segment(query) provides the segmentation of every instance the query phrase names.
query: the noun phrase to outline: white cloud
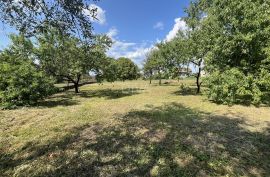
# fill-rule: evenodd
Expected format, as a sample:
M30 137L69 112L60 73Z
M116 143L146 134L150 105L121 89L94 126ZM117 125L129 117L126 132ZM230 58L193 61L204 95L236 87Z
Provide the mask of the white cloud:
M114 27L110 29L108 33L107 31L107 36L113 39L114 39L114 37L118 34L118 30Z
M168 34L165 39L166 41L170 41L176 36L179 31L179 30L186 31L188 28L186 22L181 18L177 18L176 17L174 26L173 28Z
M112 38L113 42L113 44L112 46L107 53L107 55L116 59L122 57L126 57L131 59L140 67L142 67L143 60L144 60L146 55L152 48L152 42L149 42L135 43L123 41L116 39L118 34L118 30L117 29L113 27L107 33L108 36Z
M142 67L143 62L145 59L147 54L151 51L154 46L152 45L148 45L146 48L146 43L139 44L142 45L138 47L133 49L133 50L129 52L128 51L126 56L129 58L133 59L138 66L141 67Z
M89 7L89 9L85 9L83 10L85 14L86 15L90 18L92 22L99 23L97 24L104 25L106 22L106 11L104 10L100 7L94 4L91 4ZM96 8L96 14L95 19L92 15L92 14L91 10L95 10Z
M155 41L148 41L139 43L135 43L123 41L117 39L117 36L119 32L114 26L113 28L112 28L108 31L107 35L112 38L113 42L114 42L112 46L108 52L107 51L108 56L110 56L114 58L125 57L132 59L139 67L142 67L143 61L145 60L146 56L151 50L155 48L154 43L162 41L158 39ZM188 28L185 22L182 18L175 18L175 23L173 28L167 35L164 40L165 41L170 41L176 36L179 31L180 30L184 31L188 30ZM157 29L162 27L162 25L157 23L154 27Z
M157 22L153 27L154 29L163 30L164 28L164 23L162 22Z

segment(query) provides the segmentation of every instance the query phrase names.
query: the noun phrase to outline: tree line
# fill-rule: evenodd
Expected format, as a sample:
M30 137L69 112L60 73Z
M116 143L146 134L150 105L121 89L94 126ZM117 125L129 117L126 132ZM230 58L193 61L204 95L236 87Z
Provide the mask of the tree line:
M79 83L83 74L94 72L98 81L106 80L110 82L138 78L138 68L130 59L122 58L116 60L106 56L106 52L113 42L105 35L98 35L93 33L92 19L96 18L97 10L88 8L91 1L77 0L57 0L53 1L47 0L34 0L28 1L6 0L0 2L0 20L18 30L20 34L11 36L12 44L0 53L0 103L6 106L31 104L55 92L54 83L55 78L61 78L73 83L75 87L75 92L79 92ZM160 42L155 47L148 55L144 65L144 74L152 80L154 74L158 76L160 85L163 74L173 78L177 77L181 68L187 68L191 65L196 67L196 79L197 93L201 93L201 85L205 86L205 92L210 100L220 103L230 104L237 103L250 103L254 104L269 103L270 97L270 20L269 1L261 0L192 0L186 10L186 16L181 19L187 23L187 30L179 32L173 40ZM208 75L205 79L201 79L202 70Z
M58 91L54 86L56 82L56 78L65 81L73 83L75 89L75 93L79 93L79 87L82 76L90 72L94 73L97 81L101 82L105 80L112 82L119 80L123 81L137 79L138 77L138 67L129 58L122 58L116 59L106 56L106 51L110 45L111 41L105 36L96 36L91 46L84 44L78 39L74 37L59 35L57 31L52 30L48 33L40 35L36 38L34 45L33 40L26 38L23 34L10 36L12 42L10 46L3 50L0 54L0 100L3 106L8 107L14 105L27 105L36 103L39 100Z
M186 10L186 17L183 18L187 25L187 30L183 31L179 31L178 35L171 41L164 41L160 43L150 52L144 65L144 70L150 79L154 70L158 73L167 72L174 75L178 68L182 68L191 64L195 66L197 71L195 75L196 79L197 93L200 93L202 84L206 85L206 93L209 99L219 103L231 104L236 103L254 104L269 103L270 97L270 15L269 6L270 8L270 1L258 0L240 0L236 1L232 0L195 0L190 2L189 6ZM202 71L206 72L207 76L202 82L201 75Z
M7 24L16 29L20 33L17 35L10 35L11 43L9 46L0 52L0 106L5 107L34 104L40 100L58 91L54 86L56 79L67 81L74 84L75 92L79 93L79 85L82 75L94 73L98 82L105 80L112 82L118 80L122 81L136 79L138 76L138 67L130 59L126 58L114 59L106 56L106 52L112 44L111 39L105 35L93 34L92 20L97 18L97 9L90 8L90 4L98 0L89 1L79 0L67 0L43 1L37 0L25 1L7 0L5 1L0 1L0 19L3 23Z

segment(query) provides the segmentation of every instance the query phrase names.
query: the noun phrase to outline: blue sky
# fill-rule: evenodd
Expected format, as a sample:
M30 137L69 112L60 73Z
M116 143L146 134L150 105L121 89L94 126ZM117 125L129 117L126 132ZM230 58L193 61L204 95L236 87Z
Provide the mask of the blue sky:
M111 57L117 58L122 56L130 58L139 65L141 65L147 52L151 49L156 42L162 40L169 40L175 36L176 32L180 29L185 30L185 24L181 19L184 15L185 17L184 8L188 6L189 0L102 0L92 6L98 8L98 13L97 17L100 21L94 21L94 25L95 33L106 33L114 40L114 44L108 53ZM0 27L0 48L5 47L9 42L7 34L15 31L2 24Z

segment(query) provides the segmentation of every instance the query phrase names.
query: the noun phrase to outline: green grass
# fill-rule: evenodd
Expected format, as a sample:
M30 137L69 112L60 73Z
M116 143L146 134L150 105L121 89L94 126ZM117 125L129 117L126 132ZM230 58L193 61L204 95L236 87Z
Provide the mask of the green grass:
M207 101L205 97L192 94L180 94L179 87L182 82L191 85L195 85L192 80L179 81L172 81L167 85L158 86L158 81L149 86L148 81L118 82L114 84L106 83L102 85L94 84L81 87L81 94L75 95L72 91L61 93L41 102L35 107L28 107L15 110L0 110L0 176L128 176L270 176L270 141L269 137L270 125L270 109L266 107L258 108L251 106L233 106L217 105Z

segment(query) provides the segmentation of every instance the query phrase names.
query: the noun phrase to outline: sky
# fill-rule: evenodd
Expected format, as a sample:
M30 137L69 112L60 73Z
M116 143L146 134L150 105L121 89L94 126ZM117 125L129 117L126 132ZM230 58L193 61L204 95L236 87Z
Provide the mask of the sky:
M189 4L189 0L100 0L98 3L90 5L93 8L97 8L97 15L98 21L93 19L94 32L98 34L102 33L107 35L113 39L113 45L107 53L110 56L115 58L124 57L128 57L141 67L146 55L158 41L171 40L179 30L186 30L186 24L181 18L185 16L184 9ZM7 36L10 33L16 31L1 23L0 28L0 50L10 44Z

